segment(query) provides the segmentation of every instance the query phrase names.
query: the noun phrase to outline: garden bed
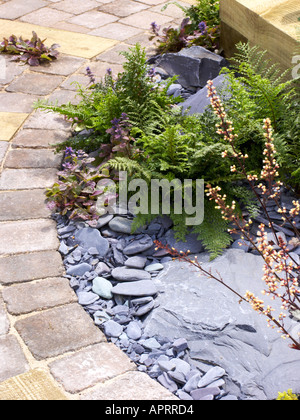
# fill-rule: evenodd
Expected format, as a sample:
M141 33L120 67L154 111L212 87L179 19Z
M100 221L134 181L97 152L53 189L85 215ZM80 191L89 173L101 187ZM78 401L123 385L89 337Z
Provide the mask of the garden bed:
M299 104L293 81L285 82L282 74L265 59L266 53L246 44L238 45L239 55L232 64L215 52L215 37L209 50L202 47L212 33L206 22L194 30L184 22L176 33L176 50L151 58L147 63L145 53L138 44L125 54L124 73L115 76L109 68L102 84L96 84L94 75L87 69L91 84L88 90L78 89L83 101L78 105L67 104L60 107L39 102L38 107L63 114L74 123L74 135L58 148L66 153L59 180L47 193L49 206L54 210L61 242L60 250L72 288L76 291L79 301L110 340L120 347L137 365L139 370L148 374L183 400L222 399L275 399L278 391L290 388L300 393L297 373L300 361L298 351L299 314L296 310L299 299L298 281L300 248L299 233L299 161L298 136ZM204 179L206 186L203 213L190 202L182 212L175 211L176 199L168 211L162 211L166 198L174 197L185 181L192 179L197 192L197 180ZM153 200L149 193L153 178L159 181L178 181L174 192ZM268 330L265 316L293 344L291 349L275 331ZM174 33L167 31L160 41L160 48L170 47ZM123 196L121 173L126 176L127 199L114 206L115 199ZM274 303L267 297L263 302L256 297L265 286L269 295L280 298ZM186 226L187 217L196 215L204 220L192 227ZM271 316L271 306L277 311L284 309L288 315L286 320L281 312L278 319ZM187 48L178 48L177 40L183 30ZM135 213L147 203L159 211ZM270 254L274 260L263 267ZM153 24L155 35L159 37L159 29ZM138 206L127 208L128 200ZM227 195L219 195L219 185ZM268 282L261 283L263 273ZM218 87L218 96L213 86Z

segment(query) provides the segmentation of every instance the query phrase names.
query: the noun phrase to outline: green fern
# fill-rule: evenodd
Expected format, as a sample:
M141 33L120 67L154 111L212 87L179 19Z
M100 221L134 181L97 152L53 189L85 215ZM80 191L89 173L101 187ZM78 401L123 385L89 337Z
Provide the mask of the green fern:
M256 197L252 190L249 189L245 187L238 185L232 185L231 187L230 185L228 196L231 197L232 195L232 199L236 201L245 207L249 214L250 218L254 218L259 214L260 206Z
M202 241L202 243L205 248L210 254L211 260L221 255L226 248L232 243L232 239L228 231L229 226L228 221L224 220L221 215L220 211L215 208L215 204L207 199L206 198L205 203L204 220L202 224L194 228L193 232L198 234L198 239Z
M269 59L267 57L267 53L268 54L266 50L260 50L259 46L255 46L251 47L249 43L245 43L239 42L236 46L237 51L231 61L232 65L235 70L239 72L241 64L245 64L251 68L255 74L259 75L267 79L275 85L277 85L285 81L286 77L290 71L288 70L282 72L278 65L274 63ZM247 72L243 75L247 76Z
M152 135L156 133L161 133L165 124L165 114L155 100L151 99L147 102L140 104L138 108L135 102L129 99L128 98L125 109L128 116L129 120L133 127L133 133L143 133L147 135Z
M238 79L247 89L256 106L256 115L263 111L263 118L270 117L273 127L277 132L277 127L286 107L295 96L295 90L293 89L294 81L290 80L286 81L289 69L282 73L278 65L273 63L266 56L268 51L260 51L257 46L251 47L249 43L246 44L240 43L236 45L238 51L232 60L233 68L231 74L237 72L242 76Z
M165 129L163 133L155 136L151 135L149 136L143 135L138 143L144 151L144 155L147 160L147 165L151 171L167 175L170 171L177 178L184 179L189 172L191 163L189 158L192 153L189 143L192 136L188 133L183 133L182 127L179 125L168 125Z
M118 172L123 171L127 172L129 177L134 178L139 178L147 180L145 181L150 181L152 176L152 174L150 170L146 167L142 166L139 162L133 160L125 157L115 157L114 159L110 159L108 162L103 165L103 167L108 167Z
M238 148L244 153L248 153L247 170L259 173L262 166L262 152L264 145L262 128L264 119L268 117L271 119L273 128L278 161L281 165L280 173L284 182L299 189L299 176L297 170L299 166L299 110L300 101L297 80L286 80L289 71L282 72L276 64L272 64L266 57L266 51L260 51L258 47L251 47L247 44L239 43L237 47L238 51L233 60L233 69L222 69L228 82L230 97L225 93L221 96L228 116L234 123L235 131L239 136L237 140Z

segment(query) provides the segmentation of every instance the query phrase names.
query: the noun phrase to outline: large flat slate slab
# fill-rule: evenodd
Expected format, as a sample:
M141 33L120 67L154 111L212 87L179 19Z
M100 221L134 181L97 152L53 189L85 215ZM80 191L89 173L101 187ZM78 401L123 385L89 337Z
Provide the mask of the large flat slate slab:
M267 327L267 318L258 314L245 302L240 303L238 297L218 282L203 276L196 268L187 263L174 261L165 264L165 269L154 281L160 292L157 301L159 306L152 311L146 321L145 335L159 334L173 340L183 337L188 340L192 362L201 364L206 363L222 367L228 375L226 379L226 390L245 399L273 399L277 397L278 391L290 388L296 393L300 392L299 372L300 368L300 352L290 348L288 341L282 339L280 333ZM277 302L261 295L264 285L262 280L263 270L263 261L261 257L236 249L229 249L220 257L210 263L208 254L199 254L199 259L206 270L211 269L214 274L219 272L224 281L243 296L249 290L276 309L277 316L281 311L281 301ZM287 329L299 328L299 322L286 318Z

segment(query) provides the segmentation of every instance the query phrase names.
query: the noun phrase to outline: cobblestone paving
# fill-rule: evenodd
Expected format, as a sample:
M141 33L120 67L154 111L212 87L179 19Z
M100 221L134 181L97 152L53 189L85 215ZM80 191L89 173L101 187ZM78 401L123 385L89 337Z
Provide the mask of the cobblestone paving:
M52 184L57 178L56 172L62 157L54 154L51 145L61 142L69 135L70 127L60 116L33 110L32 105L39 98L57 100L61 103L76 100L73 82L88 83L84 75L87 65L101 78L109 67L118 73L122 68L122 61L119 52L139 42L151 52L151 45L146 32L154 20L160 25L178 24L182 15L180 9L172 5L162 13L161 8L166 2L159 0L26 0L0 0L0 39L12 35L28 37L34 29L40 37L47 37L46 45L56 42L61 45L59 60L48 65L31 68L11 61L9 56L0 55L0 255L0 401L1 397L1 383L20 374L26 384L26 372L41 370L56 384L67 399L119 399L123 400L144 399L177 399L173 395L143 373L137 371L136 366L115 346L107 342L105 337L78 303L77 298L64 277L64 267L58 250L59 244L55 225L44 203L44 189Z

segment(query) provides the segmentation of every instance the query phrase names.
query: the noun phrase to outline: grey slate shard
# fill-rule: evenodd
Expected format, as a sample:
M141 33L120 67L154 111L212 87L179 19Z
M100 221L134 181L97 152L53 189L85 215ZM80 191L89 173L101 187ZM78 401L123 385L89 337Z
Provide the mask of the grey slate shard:
M118 268L113 269L111 273L112 276L115 280L120 281L129 281L150 280L151 278L151 274L143 270L136 269L132 269L127 267L116 267Z
M202 114L207 108L210 104L210 98L207 97L208 91L206 85L196 93L188 98L188 99L181 104L183 111L188 110L188 114L193 114L197 113ZM226 82L225 75L222 74L213 79L213 85L216 89L221 88L226 88L227 83Z
M209 51L202 47L198 46L191 47L182 49L179 53L167 53L162 56L158 62L158 65L166 71L170 76L179 75L177 82L186 88L197 88L204 87L209 79L213 79L219 75L221 68L227 65L226 60L219 55Z
M87 228L83 228L79 230L75 233L75 241L80 245L86 250L87 250L92 247L96 248L98 251L100 257L104 257L107 253L109 249L109 242L104 238L103 238L98 230L89 227Z
M156 294L157 294L157 289L153 281L149 280L140 280L142 281L128 282L120 283L113 287L112 292L114 294L122 295L127 296L134 296L138 297L147 296L152 296Z

